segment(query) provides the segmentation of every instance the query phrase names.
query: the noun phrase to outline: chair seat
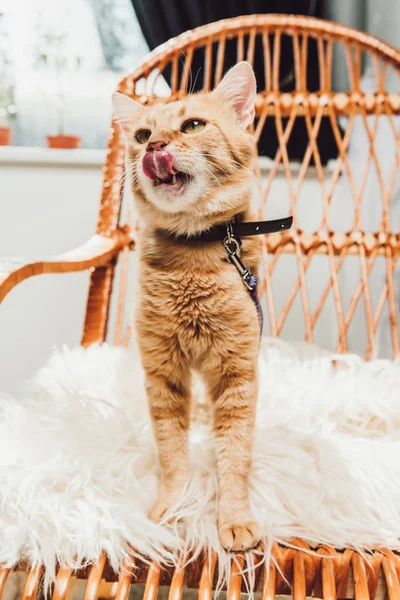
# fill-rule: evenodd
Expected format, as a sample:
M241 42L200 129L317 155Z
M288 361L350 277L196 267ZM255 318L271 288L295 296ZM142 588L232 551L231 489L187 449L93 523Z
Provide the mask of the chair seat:
M253 591L261 593L263 600L270 600L279 595L290 595L299 600L312 596L327 599L338 598L377 599L387 597L395 599L400 598L400 557L391 551L383 548L372 551L366 555L351 549L341 551L325 546L312 548L302 540L292 540L298 548L286 547L275 544L272 550L272 560L268 562L266 552L261 549L247 555L237 554L232 557L230 575L223 588L227 593L228 600L237 600L240 593L248 593L250 589L246 570L253 562L254 568L251 579ZM103 582L114 582L111 597L116 600L127 600L131 586L144 584L143 600L153 600L162 588L167 587L169 598L179 600L188 588L198 591L199 600L209 599L216 587L218 576L217 556L212 556L210 560L198 559L180 570L134 559L130 565L122 568L119 575L114 572L104 556L96 564L77 571L70 569L59 568L52 598L59 600L67 598L76 580L84 580L85 600L97 598ZM26 564L20 563L16 569L27 573L26 582L21 600L27 600L35 597L44 573L41 568L31 568ZM3 591L10 569L1 569L0 574L0 598Z

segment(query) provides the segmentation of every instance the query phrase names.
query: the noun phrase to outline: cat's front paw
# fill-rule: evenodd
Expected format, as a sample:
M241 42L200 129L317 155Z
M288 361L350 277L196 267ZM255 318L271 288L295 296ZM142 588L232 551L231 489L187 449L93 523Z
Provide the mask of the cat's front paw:
M172 479L166 484L161 485L159 492L158 501L151 511L149 517L153 522L168 521L169 517L167 513L171 512L171 517L176 513L176 509L180 502L181 495L186 481L185 477L181 476L180 478Z
M150 520L157 523L163 520L166 515L172 506L166 502L160 501L154 507L151 511L149 515Z
M259 525L253 520L248 520L244 521L239 521L235 522L231 521L227 521L219 526L219 535L220 541L225 550L230 551L245 551L250 549L256 547L260 540L261 536L261 531Z

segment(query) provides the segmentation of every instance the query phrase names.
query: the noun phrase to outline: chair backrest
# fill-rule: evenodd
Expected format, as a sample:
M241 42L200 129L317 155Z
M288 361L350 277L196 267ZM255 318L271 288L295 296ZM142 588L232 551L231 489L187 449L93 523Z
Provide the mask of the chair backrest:
M261 219L293 214L295 224L290 232L266 236L263 241L261 294L267 310L267 333L319 342L340 352L354 350L371 358L381 346L387 354L397 355L399 350L397 304L400 286L395 277L396 264L400 251L399 212L396 226L396 193L400 209L400 137L398 133L400 52L369 35L332 23L312 18L277 15L255 15L226 20L204 26L173 39L150 54L140 67L121 81L117 90L145 103L186 96L193 82L191 69L200 51L203 62L203 90L209 90L220 81L226 68L226 48L235 46L237 60L262 61L264 88L258 90L254 134L257 139L271 122L277 138L277 150L273 159L255 157L255 193ZM124 166L124 146L119 127L113 124L110 131L97 233L114 236L121 221ZM92 271L83 343L99 342L105 338L115 267L111 265ZM301 162L291 162L288 150L294 126L301 119L307 140ZM332 90L332 70L342 59L349 75L347 90ZM288 52L288 39L293 57L292 92L285 91L287 79L281 68L282 47ZM323 165L320 131L327 126L337 159ZM118 298L117 341L121 339L122 315L126 283L123 271ZM317 86L308 90L311 43L316 55ZM367 92L362 87L362 66L374 83ZM126 270L128 250L121 258Z

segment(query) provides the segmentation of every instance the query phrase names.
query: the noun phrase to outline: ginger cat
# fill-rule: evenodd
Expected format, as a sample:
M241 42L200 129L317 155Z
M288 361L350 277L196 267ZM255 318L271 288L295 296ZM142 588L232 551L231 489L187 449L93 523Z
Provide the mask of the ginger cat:
M236 269L228 262L226 250L221 242L199 242L189 237L216 224L252 220L249 210L252 192L251 158L255 151L253 138L247 128L254 118L256 83L251 66L244 61L231 69L213 92L189 96L183 100L146 107L119 93L114 94L114 112L126 136L126 168L142 225L140 235L140 295L137 316L138 341L146 377L146 387L158 450L161 473L159 500L150 517L158 521L178 499L188 475L188 433L190 414L191 370L198 370L204 379L213 407L219 483L218 508L218 527L221 544L228 550L239 551L254 547L260 540L260 531L250 512L248 490L257 390L257 359L259 347L259 327L256 308ZM256 274L261 243L255 238L243 238L242 261Z

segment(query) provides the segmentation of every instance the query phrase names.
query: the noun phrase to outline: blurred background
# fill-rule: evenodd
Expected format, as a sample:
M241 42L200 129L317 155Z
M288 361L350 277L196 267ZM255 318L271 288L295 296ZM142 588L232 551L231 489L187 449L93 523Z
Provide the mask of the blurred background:
M400 26L400 0L0 0L0 257L21 256L29 259L57 254L83 244L95 232L111 109L111 95L121 77L137 66L152 49L183 31L224 18L253 13L281 13L310 15L349 25L377 36L394 46L398 45ZM88 273L61 276L44 276L26 281L7 296L0 308L0 391L19 394L25 381L47 358L53 347L79 344L88 286ZM338 152L329 126L323 121L317 142L326 173ZM287 190L283 176L278 173L269 205L270 218L287 214ZM294 172L304 154L307 138L304 125L298 122L287 145ZM260 154L265 157L263 176L269 171L268 157L275 156L278 142L274 130L265 128L259 147ZM344 56L335 55L333 70L333 87L335 91L348 90L348 75ZM292 54L282 54L281 90L291 91L294 83ZM317 197L320 192L316 173L310 167L302 191L305 198ZM319 343L329 348L336 333L329 328L329 315L321 325ZM310 89L317 89L317 59L311 48L308 68ZM364 62L362 84L365 90L375 90L373 66ZM350 334L349 349L356 352L366 343L362 332L356 329ZM366 192L366 213L373 212L377 192L376 183L371 182ZM354 126L350 150L363 153L365 141ZM285 334L286 339L302 339L303 333L294 320ZM381 151L393 154L393 140L387 141L383 131L380 142ZM400 91L397 77L389 71L387 85L391 91ZM196 90L201 86L202 72L194 67L192 84ZM393 189L392 203L400 206L400 191L397 182ZM160 80L158 93L168 94L168 80ZM53 149L65 143L78 149ZM385 332L383 328L381 346L385 349ZM346 227L344 209L342 229Z
M109 123L111 93L124 73L135 68L149 50L184 31L203 24L242 14L267 13L308 14L328 19L366 31L394 45L398 43L400 27L400 2L396 0L222 0L218 2L209 0L21 0L0 0L0 116L12 129L12 144L18 146L46 146L46 136L60 132L81 137L81 148L105 148ZM340 90L346 85L346 74L340 61L336 61L334 76L334 88ZM286 84L290 90L290 67ZM366 85L369 74L365 73Z

